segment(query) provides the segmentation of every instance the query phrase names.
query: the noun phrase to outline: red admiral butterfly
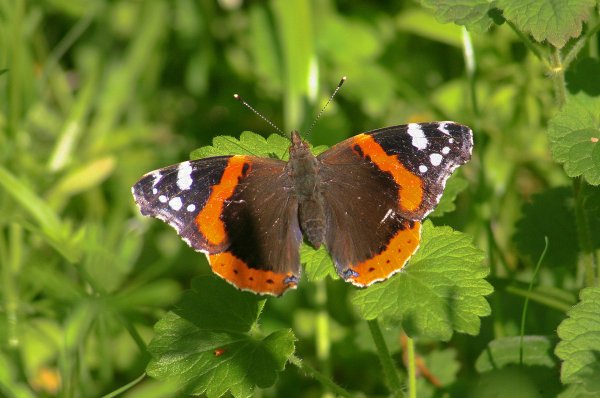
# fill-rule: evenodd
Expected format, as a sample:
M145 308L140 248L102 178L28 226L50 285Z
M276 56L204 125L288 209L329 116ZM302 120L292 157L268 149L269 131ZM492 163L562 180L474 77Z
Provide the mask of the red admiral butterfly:
M304 237L315 249L325 244L341 278L361 288L388 278L402 268L419 246L421 222L438 204L448 178L457 167L469 161L473 145L471 128L452 122L431 122L394 126L363 133L341 142L315 157L297 131L292 131L289 161L243 155L213 157L185 162L153 171L143 176L131 189L142 215L156 217L171 225L188 245L197 251L205 253L214 272L238 288L261 294L281 295L289 288L295 288L301 273L299 247Z

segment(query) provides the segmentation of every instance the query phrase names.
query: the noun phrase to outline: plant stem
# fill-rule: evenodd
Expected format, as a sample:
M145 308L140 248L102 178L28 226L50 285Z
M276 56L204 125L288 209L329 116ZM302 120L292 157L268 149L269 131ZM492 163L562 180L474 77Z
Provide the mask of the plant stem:
M407 350L408 368L408 384L409 398L417 398L416 377L415 351L414 348L414 340L407 336L407 342L406 346Z
M375 344L379 358L388 386L393 394L396 396L402 396L401 389L403 388L395 366L388 349L387 344L386 344L377 319L367 321L371 335Z
M552 51L550 71L554 84L556 100L558 107L561 108L565 104L566 100L565 72L559 48L556 48Z
M139 377L127 384L110 393L103 396L102 398L110 398L115 397L119 395L128 390L136 385L144 379L146 375L146 373L141 374Z
M330 356L331 341L329 316L326 308L327 298L327 293L325 281L319 281L317 285L316 303L318 308L316 319L316 353L319 364L325 376L331 377Z
M529 299L533 301L565 313L572 307L572 303L566 303L553 298L550 298L545 294L534 292L530 292L524 289L518 287L512 286L507 286L505 290L509 293L523 297L529 297Z
M533 284L537 275L542 262L546 254L548 247L548 238L549 237L545 236L545 246L538 260L527 291L528 294L525 298L522 313L520 331L520 339L519 358L519 362L522 367L523 365L523 345L525 326L526 317L528 306L530 294L533 287Z
M289 360L290 362L304 372L308 376L312 377L318 381L327 389L340 396L351 398L354 396L348 391L336 384L329 378L299 358L295 356L291 356Z
M517 34L525 46L548 68L551 68L551 66L544 55L540 50L540 47L535 43L526 35L521 32L512 22L506 20L507 25Z
M600 22L592 28L583 36L578 39L578 40L568 52L564 58L563 63L565 70L570 64L577 56L581 50L587 43L591 41L591 39L600 29Z

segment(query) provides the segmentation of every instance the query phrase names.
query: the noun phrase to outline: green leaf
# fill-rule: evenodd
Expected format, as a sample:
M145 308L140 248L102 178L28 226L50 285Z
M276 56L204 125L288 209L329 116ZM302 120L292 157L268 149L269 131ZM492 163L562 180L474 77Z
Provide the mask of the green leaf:
M526 391L533 387L532 391L537 391L531 395L516 395L528 397L554 397L561 391L562 386L556 377L557 362L552 352L555 343L552 339L545 336L524 336L523 343L523 362L520 366L520 336L500 338L490 342L488 346L480 355L476 361L475 366L478 373L483 374L482 378L488 378L498 381L515 371L519 374L518 383L526 387Z
M205 146L195 150L190 155L191 159L198 159L206 157L229 155L249 155L263 157L275 157L281 159L285 156L290 145L290 142L288 138L275 134L265 138L255 133L249 131L245 131L241 133L239 140L230 136L218 136L213 139L213 146Z
M319 281L324 279L328 276L334 279L339 279L333 262L324 246L322 246L318 249L315 249L307 244L303 244L300 250L302 263L304 264L304 271L309 281Z
M552 267L570 267L576 265L579 247L573 205L574 201L571 187L559 187L550 189L532 197L531 203L524 203L522 210L522 218L517 222L515 234L513 238L519 252L534 262L539 257L545 245L544 236L548 237L549 242L548 253L543 262Z
M153 377L173 381L188 394L205 394L209 397L220 397L229 391L234 397L251 397L256 386L264 388L272 386L276 381L278 372L284 369L285 364L294 351L295 336L290 329L278 330L264 337L258 330L256 323L265 300L255 295L237 290L214 276L204 276L192 280L192 290L187 292L176 310L168 314L155 325L156 336L147 348L153 357L147 368L148 374Z
M600 316L600 287L593 287L582 290L580 296L580 302L567 313L568 317L558 326L558 335L561 340L556 347L555 353L562 360L561 373L561 381L565 384L581 384L589 392L600 393Z
M570 38L577 37L581 34L583 24L589 17L593 8L596 4L596 0L497 0L498 7L502 9L504 17L515 25L519 30L531 34L536 41L541 42L546 40L555 47L562 48Z
M441 216L445 213L453 212L456 209L455 200L458 194L468 187L468 181L456 174L448 179L447 183L440 201L438 205L434 211L430 215L430 217L437 217Z
M8 193L26 211L35 219L41 229L41 235L58 251L70 262L74 262L78 261L81 255L79 244L80 239L83 237L83 230L77 234L73 234L68 224L62 222L59 217L52 208L29 187L6 169L0 166L0 187Z
M591 97L584 93L580 93L576 95L568 95L566 105L549 121L549 133L552 155L557 162L564 163L564 169L568 176L573 177L583 176L587 182L593 185L600 185L600 97Z
M501 368L510 365L520 364L520 336L514 336L496 339L490 342L487 347L476 360L475 367L478 372L482 373ZM528 366L540 366L550 368L556 367L556 360L552 353L554 342L549 338L545 336L524 336L523 343L523 365Z
M489 315L490 307L484 296L492 292L492 286L483 278L489 273L488 266L482 265L483 253L473 246L469 237L448 227L435 227L428 221L423 224L423 234L420 248L403 271L389 280L357 292L352 300L363 318L372 319L382 316L392 321L401 322L404 329L411 336L419 335L441 340L450 340L453 330L474 335L479 332L480 324L479 317Z
M459 25L464 25L470 30L478 32L484 32L492 25L493 19L488 15L492 7L493 1L489 0L421 0L421 4L426 7L433 9L436 17L440 22L444 23L453 22Z

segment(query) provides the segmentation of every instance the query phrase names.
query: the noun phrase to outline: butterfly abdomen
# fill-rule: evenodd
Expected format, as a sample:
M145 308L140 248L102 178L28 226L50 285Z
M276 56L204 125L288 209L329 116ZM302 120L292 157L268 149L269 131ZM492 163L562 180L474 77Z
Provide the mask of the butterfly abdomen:
M314 247L318 248L324 240L325 236L326 218L324 208L319 172L321 165L320 163L310 150L309 146L302 140L298 132L294 131L292 134L292 144L290 148L290 159L287 166L287 170L293 185L293 189L298 202L298 218L301 230L306 238Z

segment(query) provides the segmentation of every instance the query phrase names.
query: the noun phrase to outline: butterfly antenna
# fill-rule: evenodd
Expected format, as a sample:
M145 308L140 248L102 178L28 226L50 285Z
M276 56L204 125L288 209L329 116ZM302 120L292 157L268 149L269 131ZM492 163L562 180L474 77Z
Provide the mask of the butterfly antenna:
M317 115L307 132L306 135L307 136L309 135L316 123L320 118L324 112L325 110L332 101L347 79L347 77L343 76L332 94L326 103Z
M244 100L240 95L236 94L233 95L234 99L235 99L239 101L267 123L276 130L282 135L285 135L282 130L267 118L255 109Z

